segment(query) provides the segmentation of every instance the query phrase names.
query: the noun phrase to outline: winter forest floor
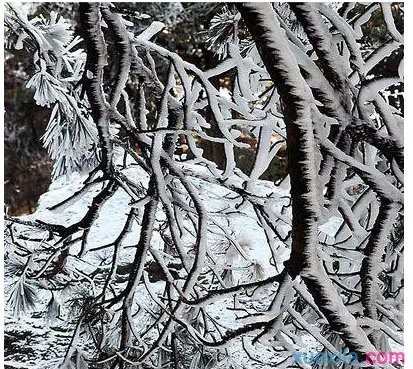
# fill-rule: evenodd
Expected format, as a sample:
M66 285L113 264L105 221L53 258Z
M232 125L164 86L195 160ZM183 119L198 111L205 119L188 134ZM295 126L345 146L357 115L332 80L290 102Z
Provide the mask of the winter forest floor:
M271 256L263 230L257 222L252 208L248 206L242 207L238 213L221 217L219 210L227 208L231 191L220 185L212 185L196 178L207 174L207 170L202 166L186 165L194 174L193 183L199 190L208 207L210 214L217 214L210 219L214 230L209 241L213 248L217 249L216 262L222 264L237 264L240 268L227 280L234 284L244 283L253 278L264 278L274 272L274 266L268 264ZM30 313L14 318L12 311L6 311L5 342L6 368L19 368L42 369L52 367L62 355L71 337L72 328L65 317L69 312L62 309L59 318L51 321L48 315L48 307L51 292L39 290L34 307ZM87 176L74 174L69 178L63 177L53 183L45 194L41 196L36 212L20 218L26 220L54 219L54 223L68 225L73 223L84 213L94 194L93 190L58 211L51 211L47 208L67 198L79 188ZM121 188L106 204L91 230L89 241L89 249L108 244L114 240L124 224L127 214L129 197ZM254 186L255 193L265 196L271 194L274 198L274 208L280 212L285 201L281 198L288 194L288 188L284 189L277 188L269 181L258 181ZM231 305L231 299L227 299L211 306L209 313L224 326L235 328L237 323L232 312L226 309L226 305ZM65 267L69 271L81 270L85 272L90 270L89 264L96 264L100 258L104 259L108 256L105 250L98 253L90 253L82 260L73 260ZM245 260L234 250L231 255L219 254L220 245L227 240L221 232L232 232L239 242L245 255ZM125 252L121 262L125 263L131 256L131 248L139 232L139 226L135 227L124 241ZM280 243L278 250L276 268L278 272L289 255L289 250ZM234 360L248 361L240 341L232 346ZM334 218L320 227L320 231L328 235L333 234L339 224ZM142 184L146 185L148 179L146 173L138 169L129 172L132 178L142 178ZM259 305L260 296L271 292L265 289L257 293L250 303ZM153 292L161 291L165 282L155 281L150 287ZM151 302L141 284L138 292L146 302L151 307ZM242 183L242 179L235 175L227 181L228 185ZM163 245L163 241L159 233L155 232L153 244ZM302 338L308 341L310 349L318 346L308 336ZM15 281L9 274L6 278L6 289ZM157 215L161 220L164 216L160 210ZM253 264L259 266L258 276ZM260 354L265 356L266 348ZM33 237L37 232L29 232ZM58 298L65 299L63 294Z

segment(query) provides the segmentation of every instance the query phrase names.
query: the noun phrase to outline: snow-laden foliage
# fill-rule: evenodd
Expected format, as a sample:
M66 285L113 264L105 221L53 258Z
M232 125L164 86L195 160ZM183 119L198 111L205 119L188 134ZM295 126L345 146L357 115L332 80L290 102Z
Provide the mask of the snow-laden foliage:
M165 26L157 21L136 35L133 27L109 4L82 3L79 16L83 39L80 88L84 90L100 152L100 161L91 172L57 180L42 198L37 213L21 218L7 218L6 259L10 286L9 310L29 324L39 311L48 323L66 334L67 344L58 348L55 357L45 354L42 368L250 368L295 367L308 368L308 364L295 360L294 352L313 350L332 354L355 353L361 361L368 351L385 351L403 344L403 114L387 97L390 86L402 85L402 59L393 77L376 76L373 71L384 67L395 51L402 56L403 37L393 15L404 10L401 4L380 6L361 4L336 8L324 4L304 3L271 6L265 3L237 4L238 11L226 9L212 18L209 41L223 58L215 67L204 71L152 40ZM368 53L361 43L370 17L379 11L388 30L385 43ZM288 176L275 184L260 179L284 150L288 158ZM34 98L43 100L51 91L58 104L63 76L33 76L31 84L49 84ZM250 170L241 170L237 162L237 149L252 149L255 159ZM223 169L206 157L207 147L220 148L226 162ZM19 323L11 318L9 324L16 330ZM77 145L76 150L87 152L89 147ZM291 14L292 19L286 22L281 14ZM56 107L51 114L55 120L60 110Z
M205 31L205 41L209 49L221 58L228 56L228 47L230 41L233 43L238 39L238 24L240 20L240 16L238 12L234 11L231 8L225 7L211 19L209 29Z
M33 90L36 103L40 106L52 108L49 122L46 133L43 137L43 143L54 162L53 176L57 177L65 173L69 174L76 171L89 168L96 164L97 131L88 111L88 104L82 99L80 87L86 60L86 55L83 49L79 48L80 37L74 35L71 23L53 11L48 15L32 16L27 6L11 3L7 4L5 21L10 40L15 38L15 43L10 43L9 48L19 50L26 48L33 53L34 73L26 83L26 87Z

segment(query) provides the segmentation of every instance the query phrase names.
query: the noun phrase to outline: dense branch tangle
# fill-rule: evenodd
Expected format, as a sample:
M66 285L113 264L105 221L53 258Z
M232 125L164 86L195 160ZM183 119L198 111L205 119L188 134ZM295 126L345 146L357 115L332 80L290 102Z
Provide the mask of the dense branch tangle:
M372 78L368 73L388 55L388 49L375 55L362 52L359 41L363 14L371 8L361 6L355 16L350 10L342 16L323 4L290 4L308 39L301 40L280 20L270 4L251 3L237 6L255 44L251 52L242 55L238 38L228 44L228 57L213 69L203 71L150 40L164 27L156 21L140 35L133 35L120 15L107 5L81 3L80 18L88 57L84 74L84 86L100 140L101 163L73 196L53 206L51 212L72 206L91 187L98 191L82 219L69 227L39 220L29 221L10 219L15 250L32 259L23 273L25 278L42 281L42 289L59 290L71 285L93 284L94 288L79 311L75 332L62 365L69 365L75 351L89 335L93 337L88 359L100 367L187 367L182 350L202 353L207 359L228 360L231 346L244 350L244 356L258 364L288 367L294 364L290 354L300 348L300 335L310 335L332 354L346 347L361 355L369 351L385 350L390 341L401 343L402 320L387 313L399 310L402 303L401 274L402 241L393 227L402 224L403 186L403 142L400 112L383 98L379 92L401 81L399 75L391 79ZM87 240L106 203L122 190L131 201L123 229L112 243L96 247ZM254 260L244 243L233 217L253 217L267 241L258 247L268 251L268 262ZM287 144L289 175L281 187L259 181L282 145ZM246 135L257 139L255 163L247 174L237 168L234 149L249 147L241 139ZM18 241L22 226L51 234L48 244L28 249ZM223 146L227 162L223 169L205 157L200 142ZM391 10L382 6L390 43L402 47L402 37L395 27ZM91 271L80 272L70 262L106 253L105 260ZM222 92L212 79L236 71L231 91ZM269 358L254 358L247 347L258 349L264 345L273 350ZM210 205L216 190L223 206L217 209ZM177 154L183 141L188 148L183 161ZM241 274L264 269L247 281ZM340 220L337 228L326 232L326 226L332 227L332 218ZM208 128L216 124L220 136L212 136ZM110 346L105 338L105 331L115 336ZM108 64L114 64L114 79L108 75ZM217 319L217 312L224 312L224 324ZM104 32L101 26L102 18L108 27ZM284 187L290 181L291 195ZM124 240L135 240L130 248ZM291 250L285 262L285 250ZM325 331L333 338L324 339Z

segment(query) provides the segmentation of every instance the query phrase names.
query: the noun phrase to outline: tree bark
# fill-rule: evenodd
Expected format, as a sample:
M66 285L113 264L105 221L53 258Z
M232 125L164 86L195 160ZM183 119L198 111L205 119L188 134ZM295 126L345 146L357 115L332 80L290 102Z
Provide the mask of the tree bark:
M99 7L99 3L81 3L79 8L80 20L80 24L83 32L83 36L86 42L87 58L83 81L86 93L91 109L91 114L97 127L101 149L101 168L107 173L111 172L112 164L112 143L110 138L108 110L106 106L106 100L104 96L103 87L104 68L107 64L107 48L101 28L101 16Z
M290 258L286 263L286 268L292 277L301 276L319 308L328 320L332 329L340 332L342 338L350 349L362 355L375 350L365 333L358 325L355 319L346 308L340 296L327 276L319 260L317 249L317 229L319 213L319 206L317 198L315 158L315 146L310 105L309 90L301 74L296 59L290 50L270 3L242 3L237 6L248 28L254 39L262 59L279 93L287 131L287 144L292 204L292 248Z

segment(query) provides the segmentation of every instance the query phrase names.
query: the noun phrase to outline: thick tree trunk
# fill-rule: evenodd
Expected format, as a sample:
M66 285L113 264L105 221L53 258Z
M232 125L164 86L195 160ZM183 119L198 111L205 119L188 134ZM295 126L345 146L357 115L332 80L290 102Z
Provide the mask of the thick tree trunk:
M280 96L287 132L287 143L293 217L292 226L293 231L291 255L285 266L292 277L301 276L319 308L326 317L330 324L332 329L340 332L342 338L349 348L360 354L375 350L364 332L358 325L354 317L350 314L319 261L317 250L317 222L319 214L319 206L317 198L315 158L315 147L310 105L311 101L308 89L300 73L297 62L291 51L272 8L269 3L242 3L237 6L248 28L254 39L262 59L277 89Z

